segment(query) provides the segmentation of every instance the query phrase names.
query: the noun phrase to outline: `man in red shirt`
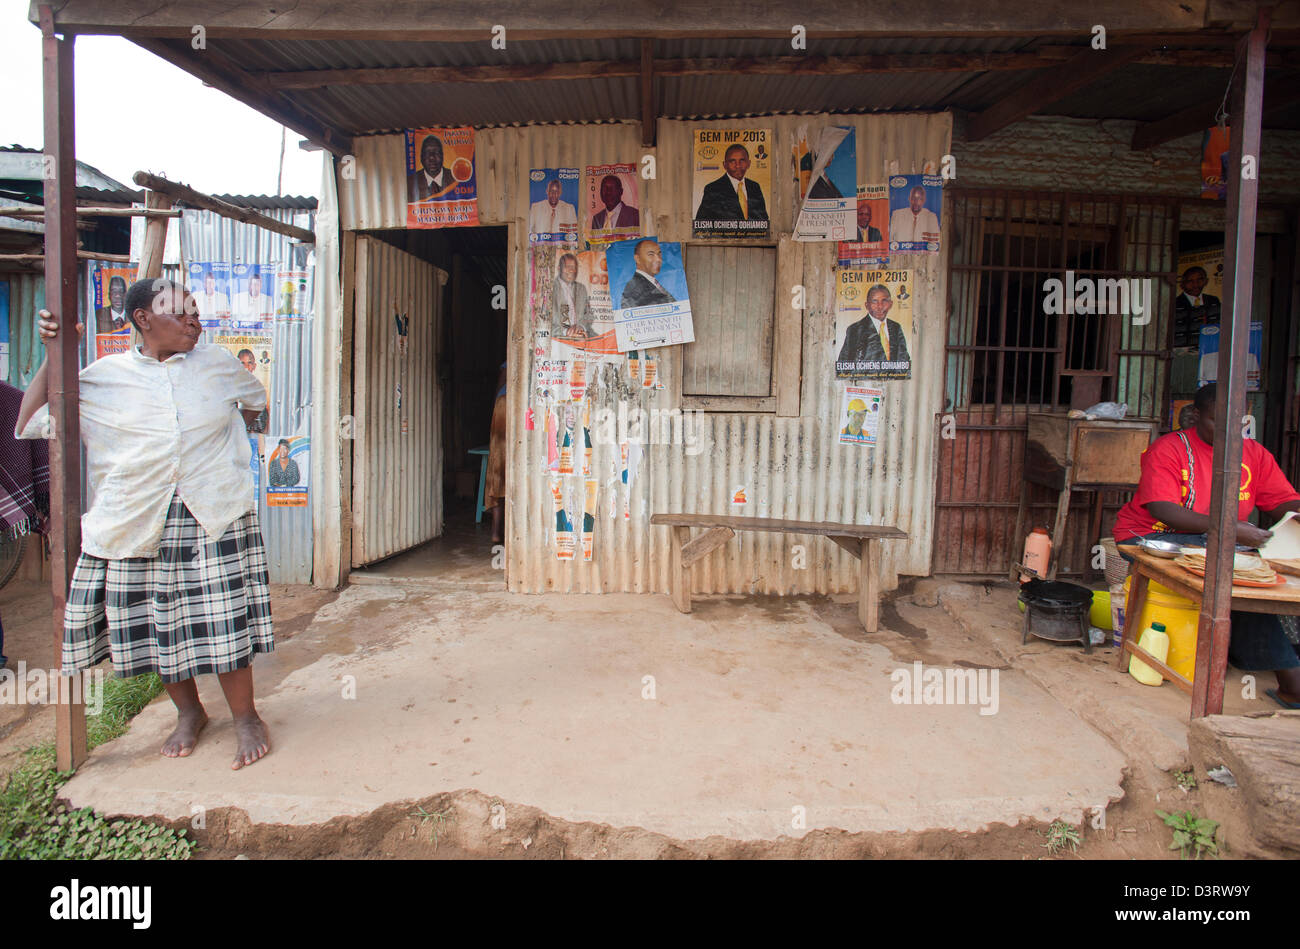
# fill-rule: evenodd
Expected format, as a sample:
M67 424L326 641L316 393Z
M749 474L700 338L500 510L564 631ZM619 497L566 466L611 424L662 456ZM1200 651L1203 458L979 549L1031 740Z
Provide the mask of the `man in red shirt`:
M1193 427L1164 435L1146 450L1141 459L1142 476L1134 498L1118 512L1113 533L1116 543L1127 543L1145 537L1204 547L1210 523L1212 444L1214 434L1216 385L1212 382L1199 389L1194 399ZM1279 688L1266 692L1285 706L1300 708L1300 658L1277 616L1233 611L1229 658L1233 665L1245 671L1274 670ZM1286 479L1273 456L1254 439L1244 439L1235 543L1252 549L1262 545L1273 535L1246 520L1257 509L1276 521L1289 511L1300 511L1300 495Z

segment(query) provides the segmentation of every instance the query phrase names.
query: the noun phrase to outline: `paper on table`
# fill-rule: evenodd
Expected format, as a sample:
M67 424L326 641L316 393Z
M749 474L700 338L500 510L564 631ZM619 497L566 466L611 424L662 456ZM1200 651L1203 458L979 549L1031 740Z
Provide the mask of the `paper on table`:
M1259 549L1260 555L1267 560L1290 560L1300 558L1300 520L1295 512L1288 512L1271 530L1273 535L1267 543Z

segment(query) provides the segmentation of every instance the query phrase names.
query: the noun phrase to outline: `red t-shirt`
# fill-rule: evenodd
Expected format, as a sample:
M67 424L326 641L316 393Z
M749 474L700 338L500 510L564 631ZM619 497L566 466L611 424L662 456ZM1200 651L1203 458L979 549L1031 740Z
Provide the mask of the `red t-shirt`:
M1141 458L1141 478L1133 499L1118 512L1113 533L1116 541L1122 543L1149 533L1169 530L1149 513L1144 505L1156 501L1170 501L1185 506L1190 486L1195 492L1192 511L1209 515L1212 474L1212 446L1203 441L1192 428L1181 431L1186 437L1192 453L1194 476L1189 478L1187 450L1177 431L1162 436L1144 452ZM1245 521L1256 507L1267 512L1300 496L1282 473L1271 453L1254 439L1244 439L1238 519Z

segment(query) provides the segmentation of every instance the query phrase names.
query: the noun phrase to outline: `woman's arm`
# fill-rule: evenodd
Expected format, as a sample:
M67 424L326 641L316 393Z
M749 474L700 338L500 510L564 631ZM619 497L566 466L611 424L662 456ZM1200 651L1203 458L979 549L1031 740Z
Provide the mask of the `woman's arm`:
M1152 501L1145 505L1146 510L1159 521L1176 533L1209 533L1211 524L1209 515L1197 513L1174 502L1164 501ZM1270 532L1243 521L1237 522L1236 543L1258 548L1272 536Z
M41 364L24 394L20 408L17 423L17 431L22 432L32 417L48 400L47 368L48 359ZM49 310L41 310L38 318L39 335L42 343L46 345L57 336L59 325ZM77 328L79 336L84 332L84 323L78 323Z

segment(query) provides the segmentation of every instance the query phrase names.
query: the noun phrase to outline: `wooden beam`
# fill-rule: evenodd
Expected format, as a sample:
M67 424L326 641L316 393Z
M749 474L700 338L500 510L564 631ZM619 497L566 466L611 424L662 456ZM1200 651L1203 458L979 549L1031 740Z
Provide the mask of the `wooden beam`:
M1106 24L1107 30L1159 33L1195 31L1205 27L1207 0L1095 0L1083 5L1074 0L1037 0L1033 4L1010 5L992 0L954 4L948 0L910 0L906 3L866 4L846 0L817 4L788 0L752 0L741 19L721 26L716 7L691 0L662 0L650 14L638 5L603 5L595 17L591 9L567 0L536 0L508 5L504 17L501 6L463 0L434 4L412 0L396 0L381 4L340 4L334 0L301 0L271 7L196 0L123 0L108 5L100 0L65 0L59 4L57 27L87 34L122 34L131 29L139 34L190 40L195 23L203 26L209 41L222 37L267 39L435 42L464 41L487 44L495 24L506 23L508 43L519 39L719 36L789 38L792 24L803 24L811 38L822 36L975 35L1087 35L1095 23Z
M1216 118L1223 101L1221 97L1196 104L1164 119L1139 125L1135 128L1131 145L1131 150L1145 150L1194 133L1202 132L1215 124ZM1265 119L1300 102L1300 78L1291 77L1270 82L1265 85L1262 118Z
M178 46L162 40L132 34L127 37L140 46L267 116L340 157L348 155L352 148L350 136L320 123L254 75L243 70L215 50L194 51L188 45Z
M967 126L966 139L973 142L983 139L1002 128L1028 116L1090 85L1111 72L1133 61L1143 54L1143 48L1135 46L1097 50L1085 48L1063 63L1035 77L1017 91L990 108L973 116Z
M764 76L796 75L847 76L907 72L928 73L1038 70L1058 66L1087 47L1054 46L1026 52L994 53L883 54L856 56L794 56L729 58L653 59L651 68L655 76L743 75ZM642 60L605 60L552 63L495 65L394 67L251 72L250 76L276 91L317 88L333 85L412 85L458 83L501 83L544 80L553 81L641 77L645 66ZM1151 65L1169 65L1205 68L1231 68L1231 50L1146 50L1134 62ZM1300 57L1278 55L1276 66L1300 61Z
M656 138L656 128L657 120L654 96L654 80L655 74L653 56L653 39L642 39L639 76L642 134L642 147L654 147Z
M52 9L44 4L38 9L41 24L45 153L51 160L44 182L44 204L47 211L45 277L45 301L62 330L47 348L48 405L55 436L50 442L50 542L53 603L53 641L55 658L61 665L64 610L76 563L81 551L81 460L79 395L78 276L79 267L76 247L75 184L76 178L73 37L58 38L54 30ZM78 673L70 677L59 676L56 710L56 766L59 771L75 770L88 754L84 703L80 699L85 675Z
M1226 211L1224 299L1231 318L1221 321L1216 417L1225 421L1214 429L1206 568L1199 620L1191 718L1222 713L1231 624L1231 603L1243 446L1235 421L1245 415L1247 358L1254 283L1258 187L1258 163L1260 158L1265 48L1270 19L1269 8L1261 8L1254 31L1243 37L1237 51L1241 65L1232 87L1231 157L1229 161ZM1255 162L1257 172L1247 177L1243 173L1243 157Z
M139 216L150 217L157 216L180 217L181 211L162 211L139 208L101 207L77 207L74 212L79 216L134 217ZM18 218L32 218L43 219L45 215L45 208L19 205L0 206L0 216ZM79 226L84 222L78 222Z
M115 262L130 262L130 255L112 254L81 250L76 250L76 258L82 260L95 260ZM18 253L14 254L0 254L0 260L10 262L22 262L26 263L41 262L47 260L47 255L42 253Z
M137 185L164 194L174 201L183 203L191 207L209 210L226 217L263 228L293 238L302 242L315 244L315 236L312 231L281 222L252 210L239 207L197 191L183 184L141 171L132 176Z
M684 568L688 568L698 561L702 559L714 550L726 544L735 536L735 531L727 527L714 527L702 533L690 541L683 544L681 555L681 563Z

